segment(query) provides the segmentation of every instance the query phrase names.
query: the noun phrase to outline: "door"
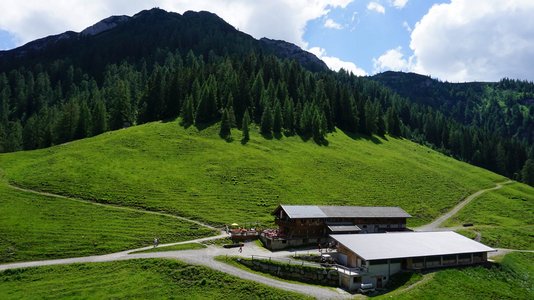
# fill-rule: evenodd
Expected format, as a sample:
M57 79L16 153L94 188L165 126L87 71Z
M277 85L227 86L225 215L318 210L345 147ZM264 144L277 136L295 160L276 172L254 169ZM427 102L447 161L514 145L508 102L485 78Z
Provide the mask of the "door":
M382 288L382 276L378 277L377 278L377 288Z

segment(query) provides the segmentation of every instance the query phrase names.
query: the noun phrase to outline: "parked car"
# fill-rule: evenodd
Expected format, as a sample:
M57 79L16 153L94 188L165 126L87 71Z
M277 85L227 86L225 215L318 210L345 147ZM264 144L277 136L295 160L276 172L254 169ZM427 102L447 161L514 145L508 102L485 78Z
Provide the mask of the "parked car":
M365 294L370 293L375 291L375 289L372 283L363 283L360 285L359 292L360 293Z

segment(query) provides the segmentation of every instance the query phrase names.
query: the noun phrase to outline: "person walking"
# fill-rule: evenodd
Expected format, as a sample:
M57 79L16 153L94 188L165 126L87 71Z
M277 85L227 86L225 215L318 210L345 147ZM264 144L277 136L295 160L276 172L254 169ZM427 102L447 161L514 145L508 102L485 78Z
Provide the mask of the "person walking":
M159 245L159 241L158 238L154 238L154 248L155 248Z
M243 248L244 244L240 244L238 252L241 253L242 253Z

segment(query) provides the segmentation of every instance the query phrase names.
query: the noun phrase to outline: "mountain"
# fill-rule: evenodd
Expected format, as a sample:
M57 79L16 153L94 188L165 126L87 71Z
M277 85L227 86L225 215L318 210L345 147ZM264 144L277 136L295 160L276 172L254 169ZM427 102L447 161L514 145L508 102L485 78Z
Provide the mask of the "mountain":
M5 72L21 66L30 66L37 63L41 64L60 59L70 60L76 65L94 75L102 71L100 67L112 63L118 63L124 60L134 61L154 55L158 49L180 50L185 53L190 50L207 57L211 51L218 55L246 55L257 50L266 54L273 54L283 59L295 59L304 67L314 71L323 71L328 69L325 63L320 60L314 55L290 43L265 39L257 40L249 35L239 31L219 17L212 13L204 11L197 12L187 11L182 15L155 8L143 11L131 17L125 16L113 16L105 19L85 29L79 33L68 31L64 33L43 38L14 49L0 52L0 72Z

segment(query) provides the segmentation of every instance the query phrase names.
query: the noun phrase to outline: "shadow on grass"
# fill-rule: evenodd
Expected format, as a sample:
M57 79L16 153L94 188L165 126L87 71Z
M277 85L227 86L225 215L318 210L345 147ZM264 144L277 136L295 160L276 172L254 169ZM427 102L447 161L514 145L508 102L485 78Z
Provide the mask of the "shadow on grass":
M382 141L375 136L371 135L371 136L358 133L354 133L346 130L338 129L342 132L349 137L354 140L365 140L373 142L375 144L382 144ZM383 138L387 140L384 136Z

